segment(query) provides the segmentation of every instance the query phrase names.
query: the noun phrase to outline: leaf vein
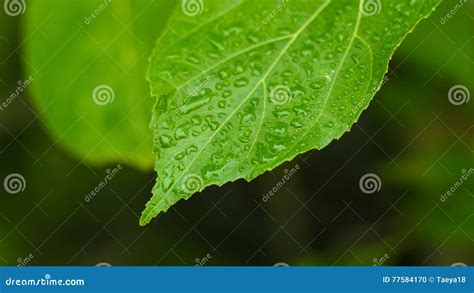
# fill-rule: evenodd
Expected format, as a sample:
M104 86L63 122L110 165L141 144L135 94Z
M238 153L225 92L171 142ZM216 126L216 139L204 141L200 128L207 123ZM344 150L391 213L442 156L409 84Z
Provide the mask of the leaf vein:
M179 179L175 181L168 191L159 201L155 203L151 203L148 216L155 213L155 209L162 201L166 199L170 191L173 190L177 183L181 181L185 174L189 170L196 160L202 153L222 127L226 125L229 120L233 117L240 108L248 99L255 91L258 87L268 76L278 62L291 46L300 34L305 30L307 26L311 24L317 17L327 7L331 0L326 0L311 16L292 36L285 47L283 48L281 53L276 57L274 61L269 67L264 76L257 82L255 86L236 108L216 130L209 140L202 146L200 150L189 164L187 168L183 172Z
M347 47L336 71L335 77L332 79L330 87L326 96L325 97L323 106L315 121L305 132L293 145L286 153L287 154L295 148L298 144L316 125L320 120L325 110L328 101L331 95L334 88L335 83L338 78L340 71L346 60L350 50L357 35L358 30L362 14L360 13L361 8L360 8L357 15L356 24L354 28L354 31ZM363 5L362 0L359 0L359 7Z

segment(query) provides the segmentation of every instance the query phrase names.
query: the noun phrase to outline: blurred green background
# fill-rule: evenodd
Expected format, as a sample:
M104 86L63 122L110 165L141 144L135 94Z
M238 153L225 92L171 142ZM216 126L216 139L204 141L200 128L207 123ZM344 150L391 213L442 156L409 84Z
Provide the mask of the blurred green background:
M404 42L391 61L385 84L352 130L323 150L307 153L249 183L242 180L219 187L211 187L187 201L182 201L145 227L139 227L138 218L150 194L155 175L152 170L140 169L127 165L89 202L85 198L117 164L92 166L68 150L45 121L28 89L0 110L0 265L7 265L168 265L273 265L279 263L294 265L474 265L474 175L457 185L464 172L474 168L474 100L455 105L447 97L452 86L461 85L474 94L474 1L444 1L432 16L422 22ZM17 89L18 82L27 80L28 61L24 54L27 37L24 31L23 16L9 16L0 12L0 103L6 102ZM359 188L359 181L366 173L375 173L381 180L380 191L367 195ZM26 189L16 194L9 194L3 186L5 178L15 172L25 177ZM263 196L281 180L287 170L297 165L301 168L269 201L263 201ZM455 186L456 191L444 201L440 197Z

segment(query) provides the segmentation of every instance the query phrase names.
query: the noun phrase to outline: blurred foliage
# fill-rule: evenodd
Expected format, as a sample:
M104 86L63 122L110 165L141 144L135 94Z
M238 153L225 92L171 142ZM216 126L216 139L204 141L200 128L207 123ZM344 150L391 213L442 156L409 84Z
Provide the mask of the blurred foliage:
M405 140L413 138L429 124L430 126L413 143L399 160L399 166L389 169L393 183L403 185L419 194L406 208L410 217L406 217L404 225L418 222L420 209L425 213L430 212L430 221L421 221L418 226L419 231L417 235L422 242L435 243L449 242L456 246L460 256L473 252L474 226L474 178L469 177L448 199L442 200L443 194L453 188L465 171L474 168L474 138L473 119L474 105L471 101L458 106L452 105L448 99L448 92L451 87L460 84L466 86L472 94L474 86L474 2L445 1L426 22L422 23L418 28L406 41L399 51L405 56L394 68L400 67L399 79L388 85L384 92L387 101L392 101L398 97L409 98L413 106L414 112L402 112L401 120L410 124L403 134ZM408 78L408 73L417 75L418 83ZM433 201L439 205L431 211ZM454 11L452 18L445 18ZM461 5L461 9L457 10L455 5Z
M275 170L264 174L251 183L239 181L220 187L211 187L186 202L181 202L146 228L139 228L136 223L154 181L154 173L139 171L128 165L88 203L84 199L115 166L94 167L69 156L47 133L51 131L33 104L31 95L22 95L0 113L0 180L12 173L21 173L28 183L24 192L12 196L0 188L0 263L16 265L31 253L34 257L30 265L94 265L103 261L116 265L192 265L209 253L213 256L206 265L272 265L280 261L295 265L448 265L457 262L474 264L474 181L472 177L464 183L444 202L440 197L457 183L464 169L474 168L473 101L457 106L450 104L447 91L454 85L461 84L474 91L472 76L474 53L473 47L474 9L472 1L467 3L442 25L441 20L458 1L445 1L431 17L420 24L399 49L391 63L387 81L357 125L340 140L321 151L314 151L303 155ZM5 100L15 89L19 80L25 80L24 43L28 35L22 32L21 17L9 17L0 12L0 102ZM360 177L369 172L377 173L382 181L381 191L371 195L363 194L358 186ZM266 203L261 198L280 181L286 169L292 168L297 163L302 169Z
M25 19L25 49L27 74L34 78L31 91L39 112L48 124L55 140L72 151L79 158L93 164L125 161L143 168L151 168L153 164L151 137L148 125L151 118L151 110L155 101L149 94L149 85L145 79L148 57L163 29L173 3L168 0L150 1L146 0L128 1L119 1L75 0L66 2L61 0L29 1Z

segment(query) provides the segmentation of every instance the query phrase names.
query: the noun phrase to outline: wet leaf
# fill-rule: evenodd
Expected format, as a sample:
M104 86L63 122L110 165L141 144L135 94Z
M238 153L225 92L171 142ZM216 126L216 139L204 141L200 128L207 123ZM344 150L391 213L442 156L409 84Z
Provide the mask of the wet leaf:
M350 129L379 87L386 71L388 62L395 49L419 21L430 13L439 1L382 1L335 1L263 1L247 2L230 1L194 1L193 10L184 5L176 9L169 24L169 29L158 42L149 67L149 78L153 96L157 97L151 125L154 135L154 151L158 176L152 199L147 205L140 221L143 225L181 199L186 199L210 185L219 185L242 178L249 180L307 151L324 147Z

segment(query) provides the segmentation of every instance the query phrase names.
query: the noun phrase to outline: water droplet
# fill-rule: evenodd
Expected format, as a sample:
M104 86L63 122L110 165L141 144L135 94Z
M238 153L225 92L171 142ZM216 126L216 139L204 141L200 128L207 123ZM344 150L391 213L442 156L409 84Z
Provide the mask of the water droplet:
M242 77L238 79L234 82L234 85L237 87L242 87L246 86L249 82L248 78Z
M172 137L169 135L164 134L159 137L160 144L162 148L168 148L172 146L174 142Z

